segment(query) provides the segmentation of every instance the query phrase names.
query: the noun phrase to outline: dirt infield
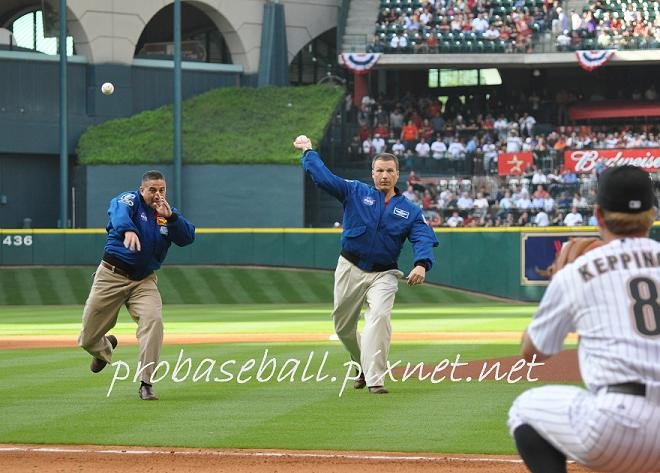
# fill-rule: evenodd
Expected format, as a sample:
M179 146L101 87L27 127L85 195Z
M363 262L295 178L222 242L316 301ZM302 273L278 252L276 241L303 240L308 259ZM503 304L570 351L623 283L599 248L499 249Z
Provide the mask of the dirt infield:
M434 472L439 473L523 473L527 471L518 458L510 456L455 455L366 452L251 450L233 450L83 446L0 445L0 470L17 473L38 472L43 473L70 472L95 473L102 471L112 471L126 473L156 472L160 473L177 472L215 473L220 472L243 473L355 473L380 473L384 471L398 473ZM574 473L589 472L586 468L570 463L567 471Z

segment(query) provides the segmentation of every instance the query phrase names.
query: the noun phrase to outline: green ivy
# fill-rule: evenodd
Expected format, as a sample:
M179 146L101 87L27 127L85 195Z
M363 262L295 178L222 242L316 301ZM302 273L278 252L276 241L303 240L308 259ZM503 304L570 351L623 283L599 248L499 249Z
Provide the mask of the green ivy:
M299 154L292 147L293 139L300 134L307 134L315 144L322 138L326 126L343 95L342 88L329 85L315 85L303 87L218 88L183 101L182 159L185 164L246 164L267 163L290 164L298 162ZM77 152L81 164L127 164L168 163L172 161L172 106L168 105L126 118L111 120L86 130L79 140Z

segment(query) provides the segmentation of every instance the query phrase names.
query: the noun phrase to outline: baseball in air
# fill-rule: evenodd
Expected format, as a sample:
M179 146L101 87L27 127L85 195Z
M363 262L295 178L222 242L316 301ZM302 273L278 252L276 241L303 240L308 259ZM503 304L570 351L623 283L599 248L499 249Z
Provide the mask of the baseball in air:
M101 87L101 90L104 95L109 95L113 94L114 90L114 86L113 84L109 82L105 82Z

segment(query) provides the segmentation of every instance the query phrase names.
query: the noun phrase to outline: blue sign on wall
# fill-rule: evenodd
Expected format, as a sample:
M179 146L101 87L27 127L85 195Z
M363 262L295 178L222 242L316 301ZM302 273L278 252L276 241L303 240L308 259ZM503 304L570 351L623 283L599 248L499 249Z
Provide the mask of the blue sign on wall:
M549 281L547 270L561 249L562 245L572 237L588 237L599 236L594 232L580 232L579 234L553 233L521 233L521 285L547 285Z

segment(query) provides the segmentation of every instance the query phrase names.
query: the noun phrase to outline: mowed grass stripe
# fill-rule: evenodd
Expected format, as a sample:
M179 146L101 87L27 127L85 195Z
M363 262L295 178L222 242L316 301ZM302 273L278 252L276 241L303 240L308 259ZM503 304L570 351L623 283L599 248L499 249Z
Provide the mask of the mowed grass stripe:
M165 304L210 304L317 303L332 303L334 281L332 271L308 271L251 267L243 268L217 266L213 267L179 266L166 267L158 271L159 287ZM83 304L91 287L94 266L79 267L36 267L3 269L0 273L0 305ZM486 301L482 296L431 285L407 287L402 280L397 297L398 303L422 303L445 304Z
M90 271L85 268L72 268L72 271L66 272L71 289L74 294L74 299L80 304L84 304L86 300L92 285L94 276L94 271Z
M333 281L331 273L323 272L297 271L290 271L290 278L292 282L304 296L304 302L315 303L332 302L333 296Z
M217 272L210 268L198 268L196 272L197 276L197 280L199 285L198 289L203 296L205 302L219 304L231 303L226 301L230 296L220 281L219 277L216 276Z
M267 303L272 302L261 286L257 284L252 274L253 271L259 271L259 269L239 269L234 273L234 278L238 286L240 286L247 295L247 299L255 303Z
M190 293L189 295L192 299L193 295L196 301L188 303L200 304L206 301L216 301L216 297L214 293L211 289L205 277L200 272L200 268L191 268L190 270L186 271L179 270L179 276L186 279L186 283L190 288ZM180 268L173 268L175 271Z
M234 303L241 304L247 304L252 303L250 291L245 289L242 284L237 281L236 276L237 272L245 270L241 268L229 268L219 267L216 271L222 285L229 294Z
M264 270L256 271L251 274L254 279L264 291L264 292L269 299L269 303L293 303L302 302L295 290L289 283L283 283L282 271L270 270Z
M78 299L71 288L71 284L69 276L72 271L65 271L61 268L51 268L46 273L50 282L50 287L54 293L52 296L54 301L50 304L62 304L68 300L74 300Z
M164 304L182 304L183 302L181 293L174 277L173 278L168 270L163 269L157 272L159 290Z
M22 275L20 275L25 277L24 282L29 281L30 287L35 288L31 292L33 299L27 303L31 304L58 305L63 300L58 297L52 283L53 279L51 275L52 268L31 268Z
M173 283L173 285L179 293L181 299L184 304L198 304L202 300L197 292L196 288L189 278L191 272L186 270L185 274L180 267L172 267L168 269L168 276Z
M0 273L0 304L20 305L28 303L23 296L24 294L23 285L13 270L7 269L3 269Z

